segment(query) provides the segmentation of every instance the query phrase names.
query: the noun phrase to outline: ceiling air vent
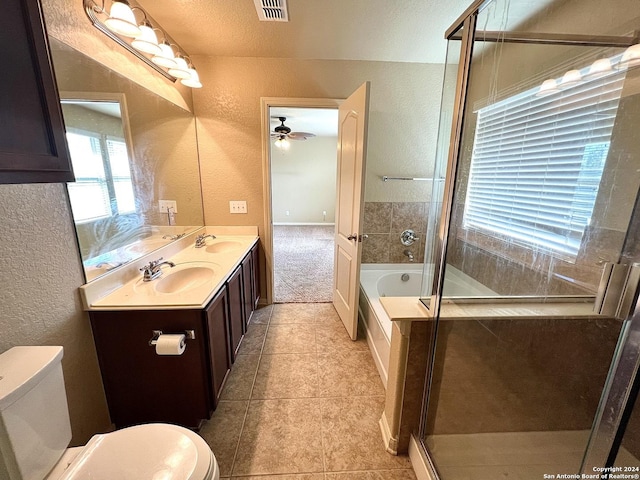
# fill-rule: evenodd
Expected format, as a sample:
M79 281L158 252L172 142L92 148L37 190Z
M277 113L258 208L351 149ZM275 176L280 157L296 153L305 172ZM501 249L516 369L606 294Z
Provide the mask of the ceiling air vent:
M255 5L258 15L260 21L288 22L288 13L286 0L254 0Z

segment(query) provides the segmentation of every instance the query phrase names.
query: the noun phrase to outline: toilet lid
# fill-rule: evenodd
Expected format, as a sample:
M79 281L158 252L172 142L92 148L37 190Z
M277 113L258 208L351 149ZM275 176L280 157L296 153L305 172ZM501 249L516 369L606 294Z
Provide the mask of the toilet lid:
M209 446L200 436L185 428L167 424L147 424L127 428L106 434L93 436L83 450L65 471L60 480L111 480L115 479L130 480L148 479L153 480L206 480L214 477L217 465Z

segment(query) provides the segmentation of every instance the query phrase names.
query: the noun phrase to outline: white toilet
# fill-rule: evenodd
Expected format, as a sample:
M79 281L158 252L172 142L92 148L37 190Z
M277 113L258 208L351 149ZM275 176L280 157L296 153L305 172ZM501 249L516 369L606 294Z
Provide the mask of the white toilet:
M0 480L114 480L219 480L219 471L215 457L206 442L197 434L185 428L167 424L147 424L127 428L110 433L92 437L85 447L67 448L71 438L71 431L61 361L63 354L63 347L38 346L34 347L15 347L0 355Z

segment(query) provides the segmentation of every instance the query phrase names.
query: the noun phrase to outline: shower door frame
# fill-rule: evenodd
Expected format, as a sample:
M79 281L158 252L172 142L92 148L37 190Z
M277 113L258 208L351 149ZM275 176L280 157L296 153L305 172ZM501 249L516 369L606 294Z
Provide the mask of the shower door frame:
M610 36L594 36L570 34L533 34L526 32L497 32L476 30L478 14L495 0L475 0L445 32L445 40L461 42L445 181L440 217L433 248L434 270L430 296L420 299L433 318L434 326L430 340L429 362L423 394L422 414L417 434L417 440L433 480L440 479L425 442L430 392L435 359L434 353L437 336L444 281L447 252L455 194L456 174L458 170L468 87L475 38L488 42L525 43L603 47L629 47L638 41L636 37ZM625 408L635 380L640 374L640 287L633 294L633 309L623 324L592 427L590 438L587 444L580 472L593 473L593 468L611 466L621 439L618 434L626 419ZM503 302L541 301L541 296L502 298ZM631 221L640 216L640 191ZM615 414L606 417L602 414L610 408L616 408ZM561 297L568 301L580 300L576 298ZM483 299L475 299L479 304ZM485 301L495 302L494 298Z

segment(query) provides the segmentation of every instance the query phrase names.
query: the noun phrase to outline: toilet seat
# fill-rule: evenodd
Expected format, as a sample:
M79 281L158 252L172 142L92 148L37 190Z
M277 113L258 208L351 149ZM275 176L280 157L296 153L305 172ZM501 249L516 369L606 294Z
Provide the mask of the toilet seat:
M181 479L188 480L210 480L219 478L217 462L206 442L197 434L180 426L165 424L144 424L93 437L63 473L59 480L78 480L82 479L105 480L121 479L126 480L142 479L157 480Z

